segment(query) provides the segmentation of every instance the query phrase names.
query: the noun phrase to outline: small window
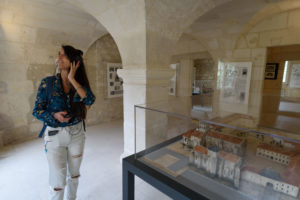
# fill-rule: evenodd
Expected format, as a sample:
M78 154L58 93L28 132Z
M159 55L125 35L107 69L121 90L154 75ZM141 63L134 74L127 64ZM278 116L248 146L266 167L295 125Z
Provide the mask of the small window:
M282 82L285 83L287 82L287 78L288 72L287 74L288 68L289 64L288 66L288 61L285 61L284 72L284 73L283 77Z

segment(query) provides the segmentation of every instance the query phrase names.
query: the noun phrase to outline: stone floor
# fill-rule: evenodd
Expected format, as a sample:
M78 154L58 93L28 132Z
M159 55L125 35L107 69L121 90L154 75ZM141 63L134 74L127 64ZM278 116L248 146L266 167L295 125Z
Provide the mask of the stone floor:
M78 193L78 200L122 200L122 173L120 160L120 156L123 151L123 134L122 136L123 124L121 120L116 122L104 123L99 125L88 127L86 141L85 151L83 163L81 169L81 175ZM43 149L43 139L38 139L21 144L9 146L0 151L0 200L46 200L48 192L48 170L47 161ZM136 200L164 200L169 198L157 190L141 180L137 178L135 192Z

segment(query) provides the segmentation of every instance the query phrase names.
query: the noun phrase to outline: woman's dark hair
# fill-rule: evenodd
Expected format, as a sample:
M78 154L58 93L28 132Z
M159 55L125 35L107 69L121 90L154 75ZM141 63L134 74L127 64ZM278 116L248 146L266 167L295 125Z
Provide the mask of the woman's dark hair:
M83 53L82 51L71 46L67 45L62 45L62 47L66 56L67 56L72 64L75 60L76 65L79 60L80 63L75 75L75 80L82 86L90 89L90 85L86 74L85 67L82 57ZM84 119L86 118L87 110L86 105L82 102L75 102L71 101L71 115L74 116L78 116ZM72 100L76 91L73 85L70 91L70 97Z

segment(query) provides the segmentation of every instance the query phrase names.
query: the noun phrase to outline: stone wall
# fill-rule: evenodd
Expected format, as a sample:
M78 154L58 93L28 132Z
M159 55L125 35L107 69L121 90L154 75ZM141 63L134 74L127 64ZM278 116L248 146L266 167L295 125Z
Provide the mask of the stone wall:
M282 90L283 86L282 81L284 72L285 62L287 60L300 60L300 45L290 45L286 46L272 47L268 48L267 55L267 63L279 63L278 70L277 79L273 80L267 79L264 80L263 91L262 103L260 115L260 124L269 127L276 127L276 128L298 132L300 127L298 122L300 115L296 113L297 111L295 109L295 113L291 112L283 112L279 110L280 102L284 100L281 95ZM285 97L285 99L292 100L296 103L299 102L300 97L299 93L295 93L295 95L293 98L289 98ZM284 123L280 123L279 118L282 120L283 117L279 115L284 115L284 118L289 119ZM293 117L296 122L295 123L291 122Z
M248 113L254 117L255 117L257 121L259 120L262 100L263 90L263 85L267 84L264 80L264 74L265 66L267 55L267 47L272 46L280 46L298 44L300 43L300 40L298 36L300 32L300 27L298 23L300 19L300 9L296 9L285 12L279 13L265 19L258 23L251 29L246 33L240 36L236 44L236 48L232 51L228 52L234 60L251 61L253 62L250 88L249 105ZM279 75L281 75L280 80L282 76L283 69L281 69ZM283 66L283 62L280 64Z
M195 73L195 79L198 80L210 80L214 79L214 75L213 60L211 59L198 59L194 61L194 66L196 70Z
M245 28L243 29L236 25L227 26L223 33L218 35L216 30L214 34L205 34L198 33L194 35L206 47L208 52L212 55L215 64L214 68L215 74L215 80L217 80L218 62L220 60L224 62L252 62L252 70L249 95L248 111L247 114L253 117L257 125L259 123L263 91L264 77L264 72L267 54L267 47L274 46L279 46L299 44L300 40L298 36L300 32L300 25L297 23L300 19L300 9L294 9L286 11L280 12L260 18L259 22L255 16L252 20L247 21ZM231 114L221 108L220 104L219 92L218 88L214 88L213 110L214 114L223 116ZM213 33L213 28L212 30L208 33ZM234 107L237 105L232 105L230 106Z
M123 97L108 98L107 91L107 63L121 63L121 58L116 44L113 39L110 35L106 35L96 41L87 51L85 57L87 72L92 89L96 97L95 103L88 112L88 116L87 122L90 124L96 124L101 122L105 122L124 118L123 117Z
M198 42L198 52L194 52L189 48L185 49L180 47L182 44L183 48L188 42L183 36L183 39L180 39L177 45L178 50L181 49L181 54L172 56L171 61L173 63L181 63L177 72L176 87L176 92L175 96L169 95L168 99L169 111L181 114L190 115L192 107L193 77L193 72L194 60L212 60L210 56L207 52L203 51L202 52L203 48ZM194 51L197 50L194 46Z

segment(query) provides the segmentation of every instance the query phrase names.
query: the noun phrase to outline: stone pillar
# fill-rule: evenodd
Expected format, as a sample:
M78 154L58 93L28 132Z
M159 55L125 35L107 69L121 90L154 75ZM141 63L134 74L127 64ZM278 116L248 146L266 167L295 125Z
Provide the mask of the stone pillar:
M123 102L124 100L124 152L122 158L135 152L135 146L137 152L144 149L152 143L152 137L156 133L165 133L161 130L166 127L167 121L165 115L155 113L155 112L138 108L136 110L136 121L134 118L134 105L138 105L156 108L162 108L167 105L169 79L172 77L172 70L154 69L147 69L143 68L133 69L132 68L128 69L124 65L124 69L118 70L118 75L123 78L124 83L123 87L124 91ZM136 126L136 139L135 136L135 124Z
M139 0L135 1L129 0L123 0L122 3L108 0L97 1L89 0L82 1L72 0L68 0L91 14L105 27L115 40L121 55L124 69L118 72L119 76L123 78L124 88L124 94L123 98L124 104L124 152L123 156L133 153L134 147L134 105L144 103L148 105L152 102L164 102L167 106L168 96L168 85L173 72L169 69L170 59L176 43L180 36L187 27L200 16L222 3L226 1L199 1L195 0L191 1L167 1ZM145 134L149 129L149 132L163 133L163 131L157 131L158 127L164 127L168 118L162 117L152 116L153 114L143 113L143 117L138 116L141 121L139 130L141 134L141 140L139 149L143 149L148 142Z
M170 101L169 103L170 109L172 112L185 115L189 115L191 111L192 107L192 98L191 100L192 94L193 70L193 59L189 58L181 58L176 62L180 64L178 65L176 83L177 81L176 90L176 94L175 96L171 96L169 97Z
M181 106L178 106L179 110L179 113L186 114L184 115L189 115L191 111L192 107L192 98L191 100L192 94L193 74L193 60L191 59L181 59L180 62L180 66L178 75L178 91L177 89L178 95L178 99L180 100Z

